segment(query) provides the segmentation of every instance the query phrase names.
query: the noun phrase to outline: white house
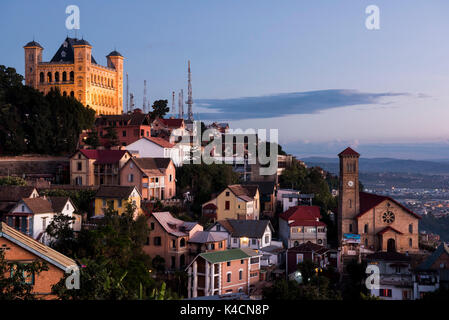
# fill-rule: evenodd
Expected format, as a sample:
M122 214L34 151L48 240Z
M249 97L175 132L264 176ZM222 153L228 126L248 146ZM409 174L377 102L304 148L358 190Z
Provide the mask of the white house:
M266 266L280 263L283 246L281 242L271 240L274 230L269 220L243 220L227 219L218 221L208 230L212 233L218 233L227 236L228 249L239 248L248 248L256 250L259 250L262 255L261 260L261 265Z
M75 207L69 197L39 197L37 198L25 198L21 200L13 207L9 213L5 215L5 220L8 225L25 234L47 245L50 239L45 233L47 227L53 219L55 215L61 213L76 219L72 225L75 231L80 228L81 223L79 215L74 214Z
M182 166L183 161L186 157L184 153L184 148L183 148L175 144L173 144L164 139L157 137L144 137L126 146L126 150L127 150L132 154L139 157L144 158L171 158L176 167Z
M368 265L379 270L379 286L377 289L374 285L370 292L371 294L378 297L383 300L410 300L414 299L413 291L413 276L411 268L411 258L407 255L395 252L377 252L366 257Z

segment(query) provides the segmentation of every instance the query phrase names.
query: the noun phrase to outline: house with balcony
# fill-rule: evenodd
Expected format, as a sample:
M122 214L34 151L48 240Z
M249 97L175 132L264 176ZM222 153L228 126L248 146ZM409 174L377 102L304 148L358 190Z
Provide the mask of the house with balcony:
M327 246L327 229L326 224L320 221L321 216L320 211L320 207L316 206L296 206L290 208L279 216L279 235L283 242L286 248L290 248L310 241L310 242L324 246Z
M382 300L414 300L414 294L413 275L411 265L411 259L408 255L397 252L390 252L380 251L366 256L367 266L372 265L379 268L379 288L373 288L369 290L371 294L378 297Z
M260 197L259 190L257 185L246 185L236 184L234 185L230 185L226 188L215 198L203 204L203 215L207 212L207 216L215 220L233 219L246 220L259 220L260 204Z
M72 201L67 197L47 197L28 198L24 198L17 203L8 213L4 215L4 221L11 227L36 240L46 244L51 240L46 233L46 229L53 219L56 214L63 214L72 217L77 221L76 226L80 226L80 217L74 213L76 209ZM76 224L72 224L72 229Z
M80 149L73 154L70 158L70 180L72 185L86 186L99 185L120 185L120 168L131 158L131 154L125 150L96 150Z
M98 189L95 195L94 214L96 217L100 217L104 215L104 210L110 207L118 212L118 214L122 214L126 209L128 204L132 204L135 208L135 215L142 213L141 206L142 197L136 186L131 186L106 185L101 185Z
M196 222L186 222L172 216L170 212L152 212L148 220L148 224L150 231L150 233L146 243L143 248L143 251L153 259L159 256L162 260L166 270L173 271L183 269L190 261L189 249L188 241L198 232L203 231L203 227Z
M205 296L212 296L225 294L242 293L246 294L250 296L254 292L255 286L260 282L260 254L253 250L248 248L237 248L221 251L207 252L197 255L185 270L188 272L188 299Z
M429 257L414 269L414 295L415 299L422 299L426 293L435 291L441 287L443 289L449 289L449 245L443 242L438 247Z
M228 236L225 234L218 233L207 231L197 231L189 238L188 242L190 259L188 260L190 261L196 256L201 253L205 252L222 251L227 249L227 244Z
M176 169L171 158L131 158L122 168L120 172L120 177L121 185L136 186L141 194L144 200L158 199L161 200L170 199L176 195Z
M277 265L283 261L283 255L284 251L282 242L274 241L272 237L274 230L269 220L246 220L226 219L215 222L209 229L210 233L218 234L226 237L228 246L229 249L236 248L250 248L254 250L259 250L262 255L261 258L261 266L270 266Z

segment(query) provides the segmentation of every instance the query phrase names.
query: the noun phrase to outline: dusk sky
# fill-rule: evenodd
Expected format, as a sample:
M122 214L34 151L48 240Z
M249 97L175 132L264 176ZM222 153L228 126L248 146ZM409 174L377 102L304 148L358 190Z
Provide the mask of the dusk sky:
M1 39L0 64L16 68L19 73L24 74L24 44L34 39L44 47L43 61L50 60L67 35L74 37L76 32L65 28L66 6L74 4L80 7L81 26L76 35L89 41L93 47L93 55L100 64L106 65L106 55L116 48L125 58L125 72L129 73L130 91L135 94L137 108L142 106L143 80L147 79L149 99L168 99L171 105L171 92L183 89L185 98L187 90L187 61L191 60L195 117L206 122L217 121L229 122L232 128L278 128L280 142L286 151L299 157L314 156L334 156L349 144L354 147L365 157L387 157L421 159L449 158L449 18L449 0L412 1L408 0L350 0L328 1L322 0L294 1L255 0L139 1L25 1L2 1L0 13L0 31ZM365 7L373 4L380 8L380 30L368 30L365 26Z

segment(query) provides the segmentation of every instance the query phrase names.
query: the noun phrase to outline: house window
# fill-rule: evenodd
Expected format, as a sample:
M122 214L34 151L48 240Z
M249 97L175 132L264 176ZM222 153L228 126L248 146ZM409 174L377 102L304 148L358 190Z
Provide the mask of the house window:
M236 244L237 244L237 238L233 238L233 243Z
M229 196L230 194L230 192L228 190L226 193L226 196Z
M25 212L25 207L23 204L21 207L21 211L24 212Z
M257 244L257 240L256 239L252 239L252 245L256 245Z
M118 200L118 208L121 208L122 206L122 201L120 200Z
M161 246L161 237L154 237L154 241L153 242L155 246Z
M219 246L220 249L223 248L223 243L221 242L220 241Z
M146 240L146 245L150 245L150 237L147 237Z
M352 233L353 232L353 228L352 224L349 224L349 232Z
M239 272L239 280L242 280L243 278L243 270L240 269Z
M150 226L150 230L154 230L155 226L154 222L151 222Z
M172 240L172 248L176 248L176 240Z
M42 220L42 230L46 230L47 223L46 222L47 217L43 217Z
M172 182L172 175L170 173L169 177L169 181Z
M183 237L180 241L180 247L185 247L186 242L184 238ZM214 247L213 243L212 246L213 248L211 249L214 249L213 245Z
M133 182L133 174L129 174L128 177L128 182Z
M225 201L225 210L230 210L230 201Z
M244 264L244 260L242 258L241 260L241 264Z
M77 162L77 170L80 171L82 170L82 162Z
M233 273L229 272L227 274L227 281L228 283L231 282L231 274Z
M19 230L20 228L20 217L15 217L14 224L15 222L15 229Z
M296 264L302 263L304 259L303 254L297 254L296 257Z
M122 136L125 137L126 137L126 131L122 131Z
M231 263L230 262L229 260L227 263L228 268L229 267Z
M106 199L103 199L103 207L106 207L107 203Z
M413 244L412 238L410 238L409 241L409 247L412 248Z
M271 236L267 235L265 237L265 244L268 244L270 241L270 237Z
M380 296L383 297L392 297L392 290L390 289L380 289L379 292Z
M144 132L143 128L140 132L140 135L143 136L144 136Z

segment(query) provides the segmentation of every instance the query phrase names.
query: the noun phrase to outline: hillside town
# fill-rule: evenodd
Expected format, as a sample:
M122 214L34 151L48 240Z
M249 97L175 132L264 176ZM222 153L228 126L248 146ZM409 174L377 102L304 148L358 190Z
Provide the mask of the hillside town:
M92 54L92 44L84 39L66 37L50 61L42 61L43 46L35 40L24 44L25 76L17 75L14 69L0 66L0 104L11 109L1 111L0 178L0 268L0 296L10 299L125 299L252 300L272 299L319 300L418 300L447 295L449 288L449 245L440 240L438 235L420 232L420 221L427 207L448 207L441 204L418 204L403 200L406 191L378 194L363 188L359 179L359 153L350 146L338 153L340 173L336 176L318 167L312 167L284 151L277 141L262 140L257 133L241 133L220 120L205 122L194 119L190 60L187 65L188 111L184 114L184 99L181 93L176 111L175 92L170 107L168 100L158 100L136 108L129 93L125 93L124 57L115 49L106 56L107 66L98 65ZM41 139L39 123L45 125L45 120L56 127L45 133L48 139ZM268 163L262 161L264 151L273 160L275 169L268 174L264 173ZM52 117L60 105L71 109L69 116ZM43 107L48 108L48 118L33 120Z

